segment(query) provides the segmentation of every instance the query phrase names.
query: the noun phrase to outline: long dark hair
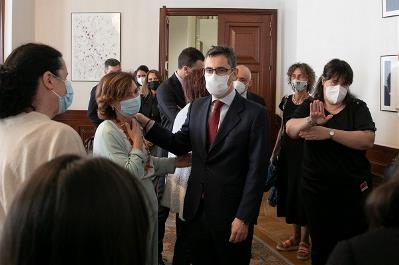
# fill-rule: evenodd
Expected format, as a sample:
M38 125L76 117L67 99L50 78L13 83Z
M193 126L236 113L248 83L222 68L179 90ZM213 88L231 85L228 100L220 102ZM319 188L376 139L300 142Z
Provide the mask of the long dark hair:
M74 155L65 155L57 158L43 165L37 169L15 197L7 217L3 231L0 247L0 264L7 265L32 265L41 264L46 265L53 264L62 265L79 264L114 265L146 264L145 256L150 222L146 204L146 196L140 182L126 170L109 160L101 158L83 159Z
M322 80L329 80L332 78L336 77L344 80L344 85L348 86L352 84L353 80L353 71L349 64L345 61L338 59L333 59L325 65L323 73L318 80L315 87L314 99L317 99L324 102L324 97ZM343 102L343 103L347 103L347 102L354 97L348 92Z
M183 85L182 85L185 97L185 99L187 103L191 103L194 99L201 97L203 97L209 95L208 91L206 90L206 86L204 74L204 70L202 69L192 69L191 73L185 78L183 80Z
M39 78L47 71L49 71L58 77L57 71L61 68L61 62L62 54L57 50L47 45L34 43L28 43L17 48L9 55L4 64L0 66L0 118L4 118L16 115L32 108L32 104L37 93L38 83Z

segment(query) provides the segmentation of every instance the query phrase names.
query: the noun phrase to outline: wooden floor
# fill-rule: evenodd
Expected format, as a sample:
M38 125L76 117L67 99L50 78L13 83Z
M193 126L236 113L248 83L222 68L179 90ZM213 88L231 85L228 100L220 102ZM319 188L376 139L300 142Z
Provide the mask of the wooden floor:
M260 238L266 242L270 245L275 246L279 241L288 239L292 234L292 226L285 223L285 219L276 217L276 208L272 207L267 204L267 196L266 192L263 198L259 216L258 221L258 225L255 226L255 235ZM294 251L292 252L280 252L283 256L289 260L294 264L303 265L309 265L311 264L310 260L306 261L301 261L296 258L296 252Z

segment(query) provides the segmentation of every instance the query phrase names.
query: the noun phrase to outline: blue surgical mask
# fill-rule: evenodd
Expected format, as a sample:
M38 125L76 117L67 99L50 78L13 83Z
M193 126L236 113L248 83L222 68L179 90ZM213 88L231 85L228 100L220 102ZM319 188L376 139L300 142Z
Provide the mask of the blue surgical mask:
M57 76L54 75L54 77L65 83L66 89L66 94L63 96L61 96L53 90L51 91L58 97L59 101L59 107L58 114L64 113L70 106L72 104L74 91L73 90L72 86L71 81L62 79Z
M131 117L139 112L141 105L141 97L139 94L137 97L121 101L120 103L121 107L121 114L126 117Z
M71 81L68 80L65 82L66 86L66 94L59 99L59 112L62 113L64 112L71 106L73 99L74 92L72 86Z

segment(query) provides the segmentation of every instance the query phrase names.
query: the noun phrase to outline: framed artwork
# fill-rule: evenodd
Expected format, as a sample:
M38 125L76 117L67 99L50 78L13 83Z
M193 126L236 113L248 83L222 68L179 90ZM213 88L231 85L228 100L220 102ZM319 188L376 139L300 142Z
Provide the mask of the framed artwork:
M386 17L399 16L399 0L382 0L382 17Z
M104 62L110 58L114 58L120 61L121 53L121 13L115 13L107 12L101 13L93 12L87 13L77 12L71 14L72 36L72 50L71 55L72 59L71 68L72 81L99 81L104 73Z
M380 57L380 110L387 111L396 112L399 107L399 61L397 55L386 55Z

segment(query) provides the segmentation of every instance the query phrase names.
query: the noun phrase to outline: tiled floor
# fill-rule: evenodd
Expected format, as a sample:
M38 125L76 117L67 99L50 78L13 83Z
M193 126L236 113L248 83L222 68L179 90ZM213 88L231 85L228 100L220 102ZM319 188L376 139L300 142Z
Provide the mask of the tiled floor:
M284 218L280 218L276 217L276 208L270 207L267 203L267 198L266 193L263 198L259 216L258 220L258 224L255 228L255 235L265 241L270 245L275 246L279 241L287 239L291 236L292 228L291 226L286 224ZM294 264L297 265L309 265L311 264L310 260L306 261L301 261L296 258L296 252L295 251L291 252L279 252Z

